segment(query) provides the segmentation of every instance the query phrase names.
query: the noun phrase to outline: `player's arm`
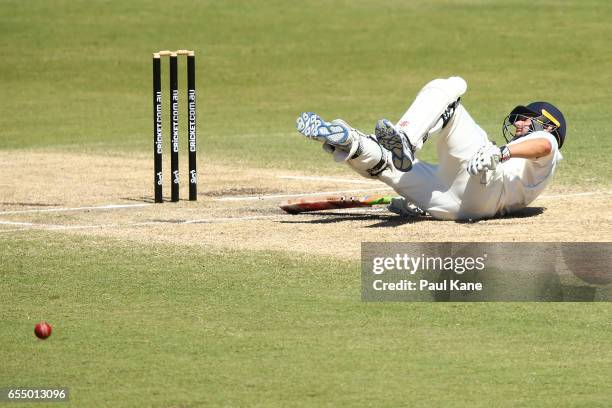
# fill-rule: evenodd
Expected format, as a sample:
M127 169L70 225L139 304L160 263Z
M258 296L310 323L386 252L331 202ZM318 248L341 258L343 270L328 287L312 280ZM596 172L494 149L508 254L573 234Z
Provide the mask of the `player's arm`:
M551 153L552 149L551 142L545 138L535 138L514 143L507 146L511 158L516 158L535 159L546 156Z

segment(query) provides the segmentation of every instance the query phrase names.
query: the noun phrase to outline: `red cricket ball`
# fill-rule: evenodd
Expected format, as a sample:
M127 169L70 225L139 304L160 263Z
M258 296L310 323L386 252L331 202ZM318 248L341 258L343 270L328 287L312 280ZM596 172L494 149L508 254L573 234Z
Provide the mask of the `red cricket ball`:
M37 337L44 340L50 336L52 332L52 327L48 323L43 321L43 322L36 324L34 332Z

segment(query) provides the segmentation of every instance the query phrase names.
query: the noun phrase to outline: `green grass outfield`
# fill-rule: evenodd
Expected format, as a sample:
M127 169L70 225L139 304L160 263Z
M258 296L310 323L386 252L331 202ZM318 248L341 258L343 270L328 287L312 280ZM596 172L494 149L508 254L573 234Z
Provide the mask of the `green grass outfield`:
M574 185L610 184L609 158L612 154L610 127L612 68L608 40L612 35L612 3L606 0L546 1L408 1L302 1L296 4L282 0L260 1L140 1L6 0L0 3L0 49L4 63L0 65L0 144L1 148L38 147L65 149L132 150L149 151L152 143L151 53L160 49L193 48L197 54L201 151L211 159L246 162L250 165L332 171L336 168L315 144L300 140L294 127L295 116L303 110L314 110L329 118L342 117L369 132L379 117L399 118L425 83L433 78L458 74L467 79L469 87L463 103L493 139L501 143L501 120L515 105L539 99L550 100L564 110L569 126L564 151L566 158L555 182ZM433 158L430 144L423 157Z
M61 385L71 387L72 406L153 407L186 406L419 406L514 407L605 406L610 402L609 387L611 351L609 339L609 304L507 304L361 303L359 269L354 263L308 259L289 254L264 252L209 253L197 251L186 257L184 248L165 246L141 246L118 241L35 233L0 243L2 310L2 365L0 385ZM57 329L45 342L33 339L33 323L44 317Z
M0 386L69 386L76 407L315 406L549 406L610 406L610 304L461 304L361 303L358 260L339 261L279 252L211 252L57 233L23 232L0 234ZM329 118L340 116L368 131L379 117L399 118L423 84L433 78L459 74L470 84L463 103L492 138L501 143L501 121L513 106L539 99L549 99L565 112L569 126L563 161L554 182L580 191L610 187L612 76L609 40L612 36L612 3L606 0L568 1L403 0L257 1L133 1L3 0L0 6L0 149L27 149L99 153L150 152L152 135L151 53L160 49L193 48L197 52L200 147L205 160L325 174L341 170L314 144L301 139L294 128L294 119L302 110L314 110ZM56 328L52 337L44 343L33 338L34 323L45 318ZM422 157L434 158L430 144Z

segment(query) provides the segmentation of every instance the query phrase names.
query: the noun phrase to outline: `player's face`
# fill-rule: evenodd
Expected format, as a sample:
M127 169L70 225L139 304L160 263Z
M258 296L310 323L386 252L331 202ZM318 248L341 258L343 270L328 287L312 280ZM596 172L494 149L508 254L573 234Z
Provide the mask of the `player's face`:
M516 129L515 132L515 137L520 137L526 135L530 130L532 122L532 118L526 117L519 117L513 124Z

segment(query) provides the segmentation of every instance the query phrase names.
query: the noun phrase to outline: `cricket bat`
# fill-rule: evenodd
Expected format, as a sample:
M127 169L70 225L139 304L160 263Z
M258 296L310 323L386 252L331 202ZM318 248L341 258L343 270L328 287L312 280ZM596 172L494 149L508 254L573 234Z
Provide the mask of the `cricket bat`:
M345 196L313 197L305 198L301 198L285 201L280 204L280 208L290 214L298 214L304 212L308 212L324 210L363 207L369 207L375 205L381 205L390 204L393 196L386 196L374 195L372 196L359 197Z

